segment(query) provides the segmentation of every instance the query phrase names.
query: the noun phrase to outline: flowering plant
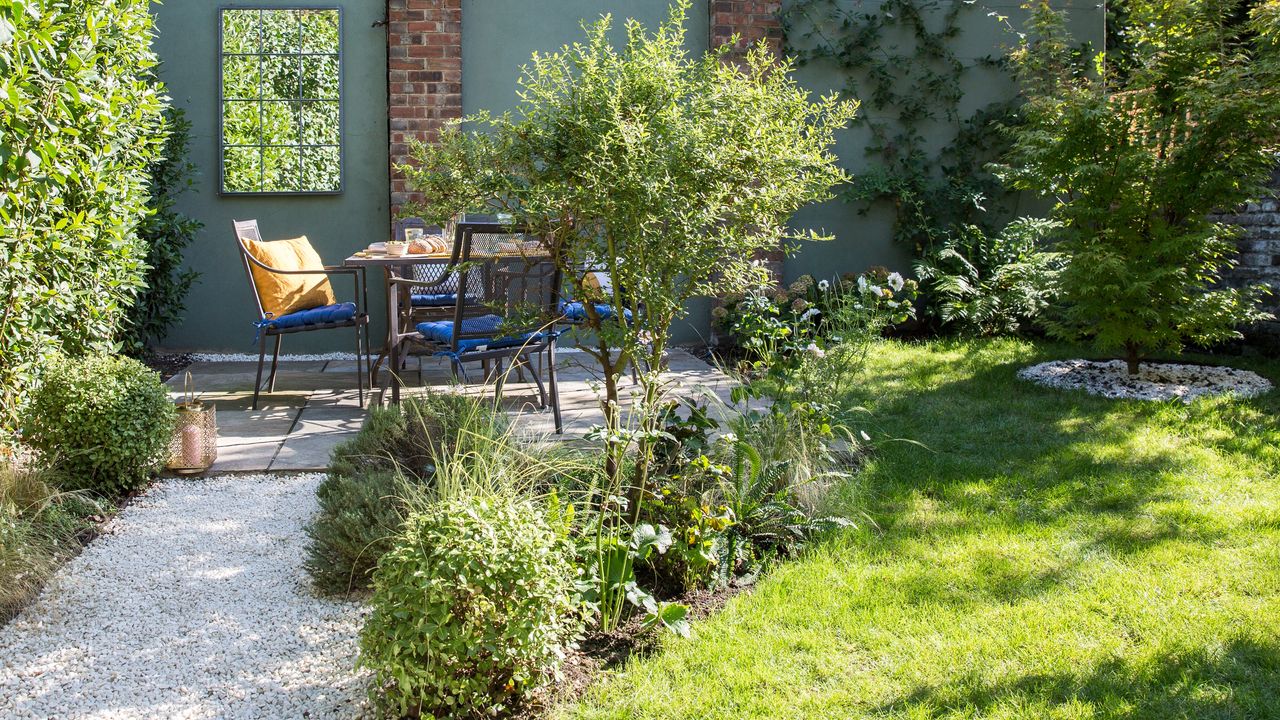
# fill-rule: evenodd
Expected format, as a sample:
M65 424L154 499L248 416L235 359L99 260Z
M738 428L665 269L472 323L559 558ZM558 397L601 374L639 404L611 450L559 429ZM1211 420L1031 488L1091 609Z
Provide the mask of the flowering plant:
M802 275L786 288L759 288L745 294L728 296L712 313L716 323L753 360L772 364L784 359L805 355L820 358L826 353L828 343L839 343L851 334L878 335L886 326L903 322L914 317L918 288L917 282L882 267L874 267L859 275L847 273L838 278L817 280L811 275Z

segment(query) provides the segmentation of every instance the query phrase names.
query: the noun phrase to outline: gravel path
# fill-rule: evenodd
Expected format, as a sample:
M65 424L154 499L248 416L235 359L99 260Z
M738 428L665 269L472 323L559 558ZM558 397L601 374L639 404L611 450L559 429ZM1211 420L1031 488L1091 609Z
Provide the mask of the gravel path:
M161 482L125 509L85 551L63 568L39 599L0 631L0 718L145 718L149 720L209 718L354 718L365 713L365 678L352 670L363 606L315 598L301 567L306 542L302 527L317 508L314 493L320 474L224 477Z

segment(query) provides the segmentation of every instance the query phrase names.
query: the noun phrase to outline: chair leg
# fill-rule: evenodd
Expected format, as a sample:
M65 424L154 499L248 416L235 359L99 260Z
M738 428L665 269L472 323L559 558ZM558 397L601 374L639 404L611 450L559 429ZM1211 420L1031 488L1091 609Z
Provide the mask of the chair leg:
M506 378L506 374L503 370L503 364L502 359L498 358L494 360L495 384L495 390L494 399L496 408L501 401L502 394Z
M355 359L358 388L358 406L363 409L364 405L364 393L365 389L364 376L361 359L363 347L362 346L361 325L364 323L358 323L355 327L356 353Z
M548 361L547 368L550 402L553 413L555 430L556 434L562 434L563 430L556 372L555 341L553 337L547 348Z
M535 383L539 393L540 409L546 410L548 404L548 400L544 384L541 379L540 374L528 360L527 356L520 356L521 368L527 367ZM539 360L543 353L538 353ZM538 364L541 365L540 359Z
M262 373L265 360L266 343L267 337L264 333L260 338L260 351L255 382L254 394L251 409L255 411L258 409L258 403L260 390L262 386Z
M269 386L268 391L273 393L275 390L275 384L277 373L278 363L283 335L277 335L275 341L272 362L269 379Z

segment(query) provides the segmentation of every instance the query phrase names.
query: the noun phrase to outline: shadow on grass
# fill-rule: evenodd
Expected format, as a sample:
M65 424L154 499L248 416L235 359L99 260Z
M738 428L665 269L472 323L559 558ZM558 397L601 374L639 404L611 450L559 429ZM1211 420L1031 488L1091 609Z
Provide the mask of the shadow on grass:
M1280 704L1280 647L1248 638L1234 638L1218 649L1190 648L1178 653L1167 653L1134 665L1116 659L1103 663L1086 674L1026 674L1005 683L990 684L981 682L953 684L944 689L925 687L914 689L904 697L878 709L877 716L890 715L906 706L928 710L912 717L985 716L1013 707L1049 707L1083 703L1105 712L1107 717L1160 720L1171 718L1261 718Z

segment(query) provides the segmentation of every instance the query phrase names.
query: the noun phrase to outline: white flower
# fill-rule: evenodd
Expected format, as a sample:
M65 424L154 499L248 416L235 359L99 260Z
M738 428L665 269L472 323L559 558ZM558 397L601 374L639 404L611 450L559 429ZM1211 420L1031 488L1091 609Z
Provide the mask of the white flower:
M904 286L904 281L902 276L897 272L892 272L887 279L889 285L894 292L898 292L902 290Z
M825 352L815 343L810 343L804 350L811 356L817 359L825 358Z
M899 303L896 301L891 300L886 304L891 308L895 308L899 307Z
M828 290L830 286L830 282L826 279L819 281L818 286L819 290L824 292Z
M814 316L819 315L819 310L811 307L807 310L800 316L799 321L803 322L807 321Z
M883 294L883 289L876 285L869 285L868 290L872 295L879 296Z
M866 293L868 288L868 283L865 277L860 275L857 279L857 286L860 293Z
M862 439L867 442L870 442L871 438L865 431L860 430L859 433Z

